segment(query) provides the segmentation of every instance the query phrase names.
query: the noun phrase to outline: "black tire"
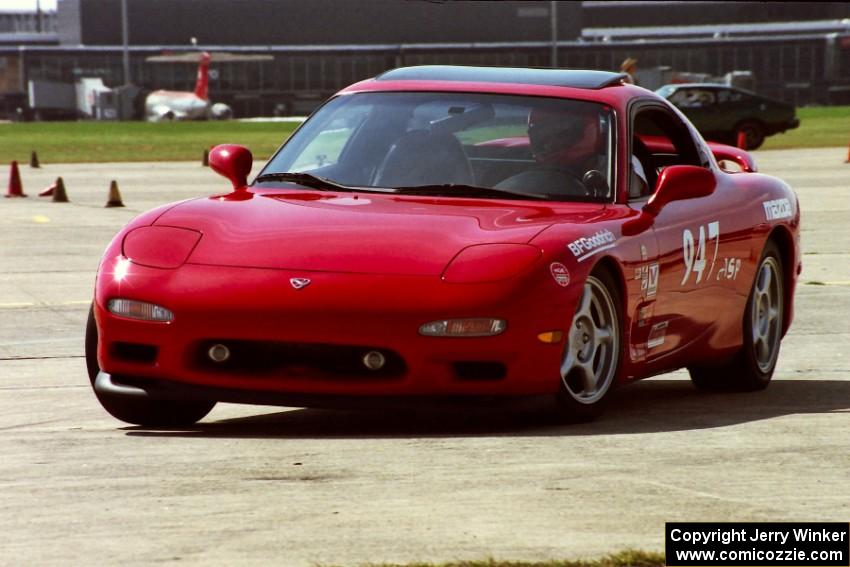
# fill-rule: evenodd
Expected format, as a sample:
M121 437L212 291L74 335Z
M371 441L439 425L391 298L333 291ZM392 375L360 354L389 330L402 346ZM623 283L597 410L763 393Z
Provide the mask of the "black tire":
M620 295L614 278L607 270L597 269L589 276L566 336L562 365L562 374L559 391L556 397L558 419L563 422L576 423L592 421L602 414L609 400L622 364L623 340L622 309ZM595 376L594 389L588 390L582 379L586 374L581 370L577 376L570 359L576 364L589 362ZM588 334L585 321L589 318L582 313L582 304L587 293L597 294L589 311L594 324L593 330ZM607 330L611 341L606 345L600 332ZM590 355L581 358L583 349Z
M192 425L208 414L215 407L216 401L153 400L103 394L94 389L94 382L100 370L97 359L98 333L92 308L89 313L86 330L85 346L86 362L90 383L97 398L104 409L115 418L128 423L150 427L178 427Z
M741 123L736 127L735 134L735 142L732 143L737 145L738 136L743 133L745 140L745 149L749 151L757 149L763 144L765 137L765 130L762 124L754 121L746 121Z
M771 240L766 245L760 258L743 317L743 345L741 351L725 364L709 366L693 366L688 369L694 386L704 391L755 391L765 389L770 383L778 359L784 323L785 287L784 267L778 246ZM764 295L761 288L765 285L764 270L771 272L768 297ZM775 319L769 316L775 309ZM763 316L767 312L767 321Z

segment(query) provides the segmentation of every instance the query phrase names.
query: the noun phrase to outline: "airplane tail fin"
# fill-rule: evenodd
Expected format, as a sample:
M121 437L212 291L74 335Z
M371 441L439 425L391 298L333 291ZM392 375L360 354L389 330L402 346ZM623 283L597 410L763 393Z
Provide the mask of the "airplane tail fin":
M208 73L208 69L211 58L210 54L207 52L203 52L199 64L196 83L194 91L195 95L204 100L208 100L208 84L209 78Z

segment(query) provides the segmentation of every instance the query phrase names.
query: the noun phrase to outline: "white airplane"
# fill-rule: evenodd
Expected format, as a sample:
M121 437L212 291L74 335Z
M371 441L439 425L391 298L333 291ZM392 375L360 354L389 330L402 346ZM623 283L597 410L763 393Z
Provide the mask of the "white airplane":
M221 61L255 61L272 60L273 56L263 55L233 55L224 53L212 55L207 52L200 53L188 53L181 55L165 55L149 57L148 62L190 62L199 61L195 88L193 92L160 90L151 92L145 99L145 117L150 122L219 119L228 119L232 117L232 109L224 103L212 103L208 97L209 79L209 65L212 60Z

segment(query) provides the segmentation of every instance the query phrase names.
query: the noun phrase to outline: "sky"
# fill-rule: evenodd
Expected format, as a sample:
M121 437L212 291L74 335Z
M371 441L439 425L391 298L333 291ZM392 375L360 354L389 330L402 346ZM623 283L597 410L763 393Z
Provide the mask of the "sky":
M31 11L35 11L37 2L36 0L0 0L0 12L5 11L17 11L22 10ZM55 11L56 9L57 0L40 0L42 10L49 11Z

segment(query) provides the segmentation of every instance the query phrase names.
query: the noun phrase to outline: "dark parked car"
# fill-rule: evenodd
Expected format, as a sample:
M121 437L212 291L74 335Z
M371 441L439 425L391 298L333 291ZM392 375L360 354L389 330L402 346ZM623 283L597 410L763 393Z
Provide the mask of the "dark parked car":
M746 90L714 84L671 84L662 87L655 92L667 99L684 113L706 139L732 145L737 145L739 133L744 133L747 151L761 147L765 137L799 127L799 120L795 115L796 110L794 106L780 101L761 96Z

